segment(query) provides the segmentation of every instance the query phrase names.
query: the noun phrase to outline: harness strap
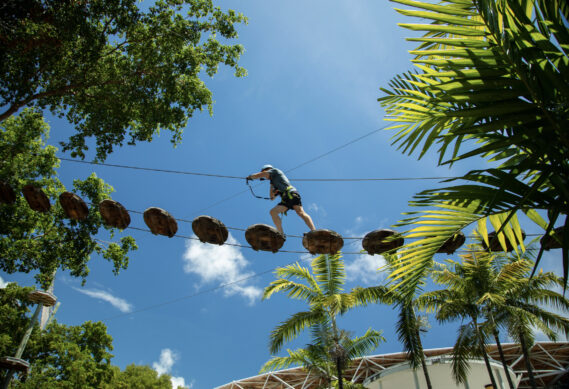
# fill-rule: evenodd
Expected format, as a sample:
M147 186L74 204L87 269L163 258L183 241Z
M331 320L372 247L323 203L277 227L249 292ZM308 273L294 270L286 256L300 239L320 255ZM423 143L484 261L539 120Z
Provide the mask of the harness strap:
M284 195L286 195L289 199L290 200L294 199L293 198L291 191L291 190L295 188L292 186L288 186L285 190L283 194Z

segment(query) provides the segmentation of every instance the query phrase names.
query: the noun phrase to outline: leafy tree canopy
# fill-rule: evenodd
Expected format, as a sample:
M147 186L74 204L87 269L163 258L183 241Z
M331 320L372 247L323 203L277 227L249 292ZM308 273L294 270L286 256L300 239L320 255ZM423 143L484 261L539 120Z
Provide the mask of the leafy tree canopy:
M113 367L114 374L112 379L108 385L104 388L113 389L128 389L132 388L149 389L172 389L172 383L169 375L165 374L160 375L153 369L149 366L132 364L127 366L123 372L117 367Z
M24 185L32 183L41 187L49 198L52 206L50 211L44 213L33 211L22 196L17 196L15 204L0 204L0 269L8 273L38 271L36 278L45 288L49 283L53 272L58 269L68 269L73 276L85 278L89 272L88 263L93 253L99 254L104 258L113 263L115 274L128 266L128 252L137 248L134 240L131 236L123 237L117 242L104 242L94 237L102 230L108 229L112 235L115 230L104 225L98 210L99 202L109 197L113 189L101 179L92 174L86 180L75 180L73 191L80 195L89 204L89 213L87 219L79 222L67 218L58 201L58 195L66 190L56 175L56 169L59 165L59 161L55 156L55 148L44 143L49 131L48 125L44 122L41 114L30 109L25 109L21 115L10 117L0 124L0 181L7 182L17 193Z
M0 356L14 356L18 346L19 339L22 338L27 327L28 320L27 315L30 303L27 298L28 294L35 289L31 287L24 288L19 286L15 283L8 283L5 288L0 288L0 317L3 317L0 321Z
M98 159L104 159L113 149L127 141L130 145L140 141L149 141L161 130L172 131L172 143L180 142L183 129L196 110L212 109L212 94L200 77L204 73L212 77L217 71L220 63L234 68L236 77L246 75L245 70L237 65L243 49L240 45L224 44L238 35L234 24L247 22L244 16L231 10L224 12L209 0L158 0L146 10L139 9L136 0L94 0L86 1L64 0L6 0L0 8L0 123L27 105L49 110L54 114L65 118L75 126L76 132L68 141L62 143L63 149L72 151L72 155L83 157L88 148L86 138L95 138Z
M166 374L160 375L149 366L129 365L122 372L119 367L111 365L112 338L107 332L106 326L100 322L86 322L78 326L68 326L52 320L42 332L36 324L21 358L30 362L30 372L25 380L19 375L12 382L12 387L22 389L50 388L67 389L85 388L102 389L125 389L130 388L153 389L172 389L170 376ZM15 283L10 283L4 288L0 289L0 355L5 356L14 355L25 330L30 324L30 309L32 304L28 301L27 295L33 289L21 287Z
M107 334L105 325L100 322L86 322L79 326L67 326L53 321L42 332L36 324L21 358L30 362L31 372L24 383L17 380L12 382L14 387L21 388L99 388L101 383L109 381L113 373L110 365L112 345L112 337ZM31 304L26 297L31 288L23 288L14 283L10 283L4 288L0 289L0 310L2 317L0 324L0 355L5 356L10 356L15 354L24 332L31 322L29 313Z

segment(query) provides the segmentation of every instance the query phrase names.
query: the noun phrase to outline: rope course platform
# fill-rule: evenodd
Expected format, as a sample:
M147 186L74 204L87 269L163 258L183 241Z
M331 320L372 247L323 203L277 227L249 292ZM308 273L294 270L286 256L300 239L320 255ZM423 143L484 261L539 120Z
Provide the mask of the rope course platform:
M40 304L46 307L49 307L54 306L57 300L56 297L52 293L40 290L34 290L28 294L28 300L36 304Z
M0 358L0 369L13 370L15 371L27 373L30 363L22 359L8 356Z

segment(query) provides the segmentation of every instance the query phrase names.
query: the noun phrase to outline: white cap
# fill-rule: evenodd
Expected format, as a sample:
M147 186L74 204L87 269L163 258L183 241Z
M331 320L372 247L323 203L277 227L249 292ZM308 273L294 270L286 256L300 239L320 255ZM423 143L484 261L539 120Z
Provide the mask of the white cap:
M267 164L263 166L261 170L262 171L266 170L267 169L273 169L273 166L269 164Z

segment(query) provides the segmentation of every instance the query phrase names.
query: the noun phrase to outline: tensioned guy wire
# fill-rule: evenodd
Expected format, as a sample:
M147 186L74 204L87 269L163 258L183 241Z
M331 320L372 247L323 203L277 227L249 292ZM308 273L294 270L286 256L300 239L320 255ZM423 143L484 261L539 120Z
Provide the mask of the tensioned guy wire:
M141 308L133 311L115 315L102 320L110 320L122 317L131 315L137 313L146 311L158 308L185 300L228 287L272 272L278 268L274 267L261 272L255 273L237 280L221 284L215 287L207 289L188 295L182 296L177 298ZM284 267L289 266L306 259L300 259L278 267Z
M324 157L349 145L354 143L362 139L380 131L386 128L388 125L382 127L374 130L357 138L347 142L342 145L335 148L327 152L321 154L315 157L292 168L285 171L287 173L300 167ZM197 211L196 213L200 213L213 207L230 200L242 194L247 192L247 189L237 192L232 195L218 201L208 206ZM261 184L257 184L257 186Z

